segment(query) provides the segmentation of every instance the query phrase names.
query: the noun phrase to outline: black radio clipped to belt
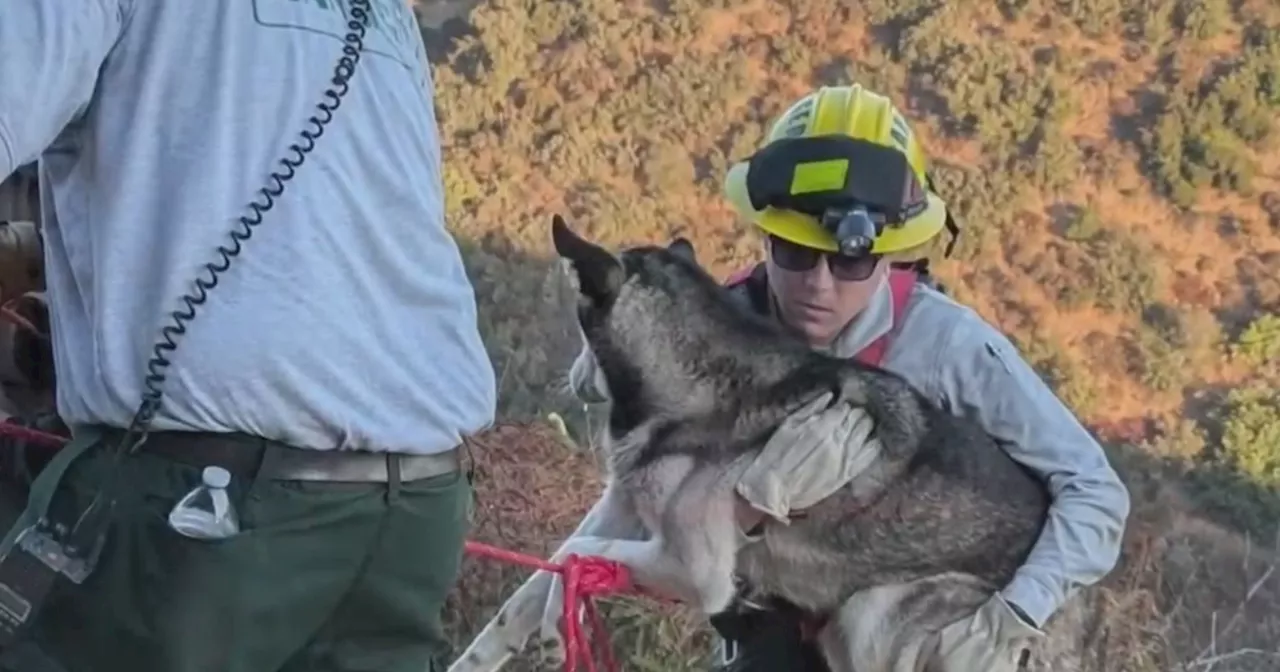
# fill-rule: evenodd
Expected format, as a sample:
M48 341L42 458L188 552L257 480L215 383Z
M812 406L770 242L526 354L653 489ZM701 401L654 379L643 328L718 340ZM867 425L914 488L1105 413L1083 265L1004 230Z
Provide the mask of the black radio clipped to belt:
M0 563L0 646L7 646L15 640L26 624L33 619L60 572L57 565L70 561L47 531L29 527L18 535L14 547Z
M32 622L60 575L78 584L92 574L106 541L118 490L117 476L119 460L136 452L147 439L153 419L160 409L165 372L177 347L177 339L185 333L198 308L207 301L208 291L218 284L219 276L228 270L263 219L312 150L350 88L350 83L362 54L371 11L370 0L349 0L350 13L344 45L330 83L301 137L280 162L283 170L272 172L268 184L259 190L261 199L249 203L250 214L240 217L227 245L218 246L216 261L205 264L206 275L195 280L196 291L181 298L185 310L172 312L172 324L165 326L148 362L143 399L126 433L113 447L111 456L117 467L108 469L106 478L88 506L80 511L60 511L53 500L57 485L72 460L99 442L92 437L77 436L45 467L32 485L26 510L0 544L0 652L15 642Z
M106 541L105 520L99 522L89 515L99 513L91 508L79 513L59 507L54 496L59 482L70 464L92 444L94 437L79 437L61 450L44 468L31 485L26 508L3 539L0 557L0 650L12 644L33 620L60 575L79 585L93 572ZM113 484L109 482L102 491L109 492Z

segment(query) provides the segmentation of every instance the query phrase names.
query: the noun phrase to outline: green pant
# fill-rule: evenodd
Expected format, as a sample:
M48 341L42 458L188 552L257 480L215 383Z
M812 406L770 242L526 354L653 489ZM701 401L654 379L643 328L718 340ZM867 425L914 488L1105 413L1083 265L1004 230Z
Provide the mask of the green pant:
M258 480L236 476L229 489L243 532L220 542L189 539L171 530L165 521L172 506L200 480L199 469L141 453L123 461L123 482L114 522L97 569L80 587L62 580L34 626L34 641L67 672L427 672L446 669L450 647L441 627L440 612L457 576L472 503L470 484L461 472L405 483L336 483ZM104 451L94 450L73 464L57 494L86 505L108 464Z

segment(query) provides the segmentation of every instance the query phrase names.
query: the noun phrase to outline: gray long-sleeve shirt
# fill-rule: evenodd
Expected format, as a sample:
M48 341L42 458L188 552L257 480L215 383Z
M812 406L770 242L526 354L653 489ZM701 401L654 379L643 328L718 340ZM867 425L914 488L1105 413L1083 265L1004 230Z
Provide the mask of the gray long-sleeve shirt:
M332 0L0 0L0 181L29 161L39 159L46 270L58 379L57 409L67 422L127 425L139 402L152 346L219 247L290 151L330 84L347 28L343 2ZM351 88L312 152L203 305L173 355L157 428L247 432L310 448L439 452L493 421L496 393L493 371L478 332L475 299L455 242L445 229L440 152L428 65L417 25L404 0L373 0L373 22Z
M1020 355L1011 342L973 310L924 285L917 285L880 365L906 379L944 409L976 419L1011 456L1044 479L1053 498L1045 526L1025 562L1002 594L1040 626L1080 588L1097 582L1113 569L1119 558L1121 540L1130 509L1129 494L1098 443ZM834 356L850 358L894 327L890 284L883 282L869 305L839 336L830 349Z

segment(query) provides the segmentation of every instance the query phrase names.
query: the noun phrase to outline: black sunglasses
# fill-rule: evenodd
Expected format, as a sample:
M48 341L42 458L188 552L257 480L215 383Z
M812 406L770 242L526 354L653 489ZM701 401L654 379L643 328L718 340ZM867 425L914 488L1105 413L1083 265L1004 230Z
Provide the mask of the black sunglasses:
M870 277L878 266L881 256L873 254L854 257L836 254L797 244L771 235L769 241L772 259L778 267L791 272L807 272L813 269L821 258L825 257L830 271L834 278L841 281L862 281Z

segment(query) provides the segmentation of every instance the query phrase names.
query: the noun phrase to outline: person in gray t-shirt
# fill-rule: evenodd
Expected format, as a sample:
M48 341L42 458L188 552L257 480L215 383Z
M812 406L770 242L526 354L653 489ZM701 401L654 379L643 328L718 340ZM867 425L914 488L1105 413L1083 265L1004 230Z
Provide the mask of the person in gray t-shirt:
M0 0L0 182L29 162L37 161L47 294L51 315L58 413L86 449L62 478L58 498L81 512L115 469L122 482L97 569L82 585L61 581L27 638L69 672L124 668L137 672L436 669L448 655L438 616L457 573L472 503L459 445L494 421L497 384L477 326L475 294L445 223L440 148L426 51L408 3L397 0ZM167 519L179 500L199 484L207 466L225 470L237 531L214 540L185 537ZM272 205L189 321L174 322L224 249L236 248L229 235L260 216L248 204L265 202L270 188ZM335 67L360 6L369 6L362 52L339 108L328 114ZM144 444L115 467L110 457L139 434L127 432L145 394L164 392ZM183 327L176 351L154 350L163 330ZM172 363L148 384L157 352Z

